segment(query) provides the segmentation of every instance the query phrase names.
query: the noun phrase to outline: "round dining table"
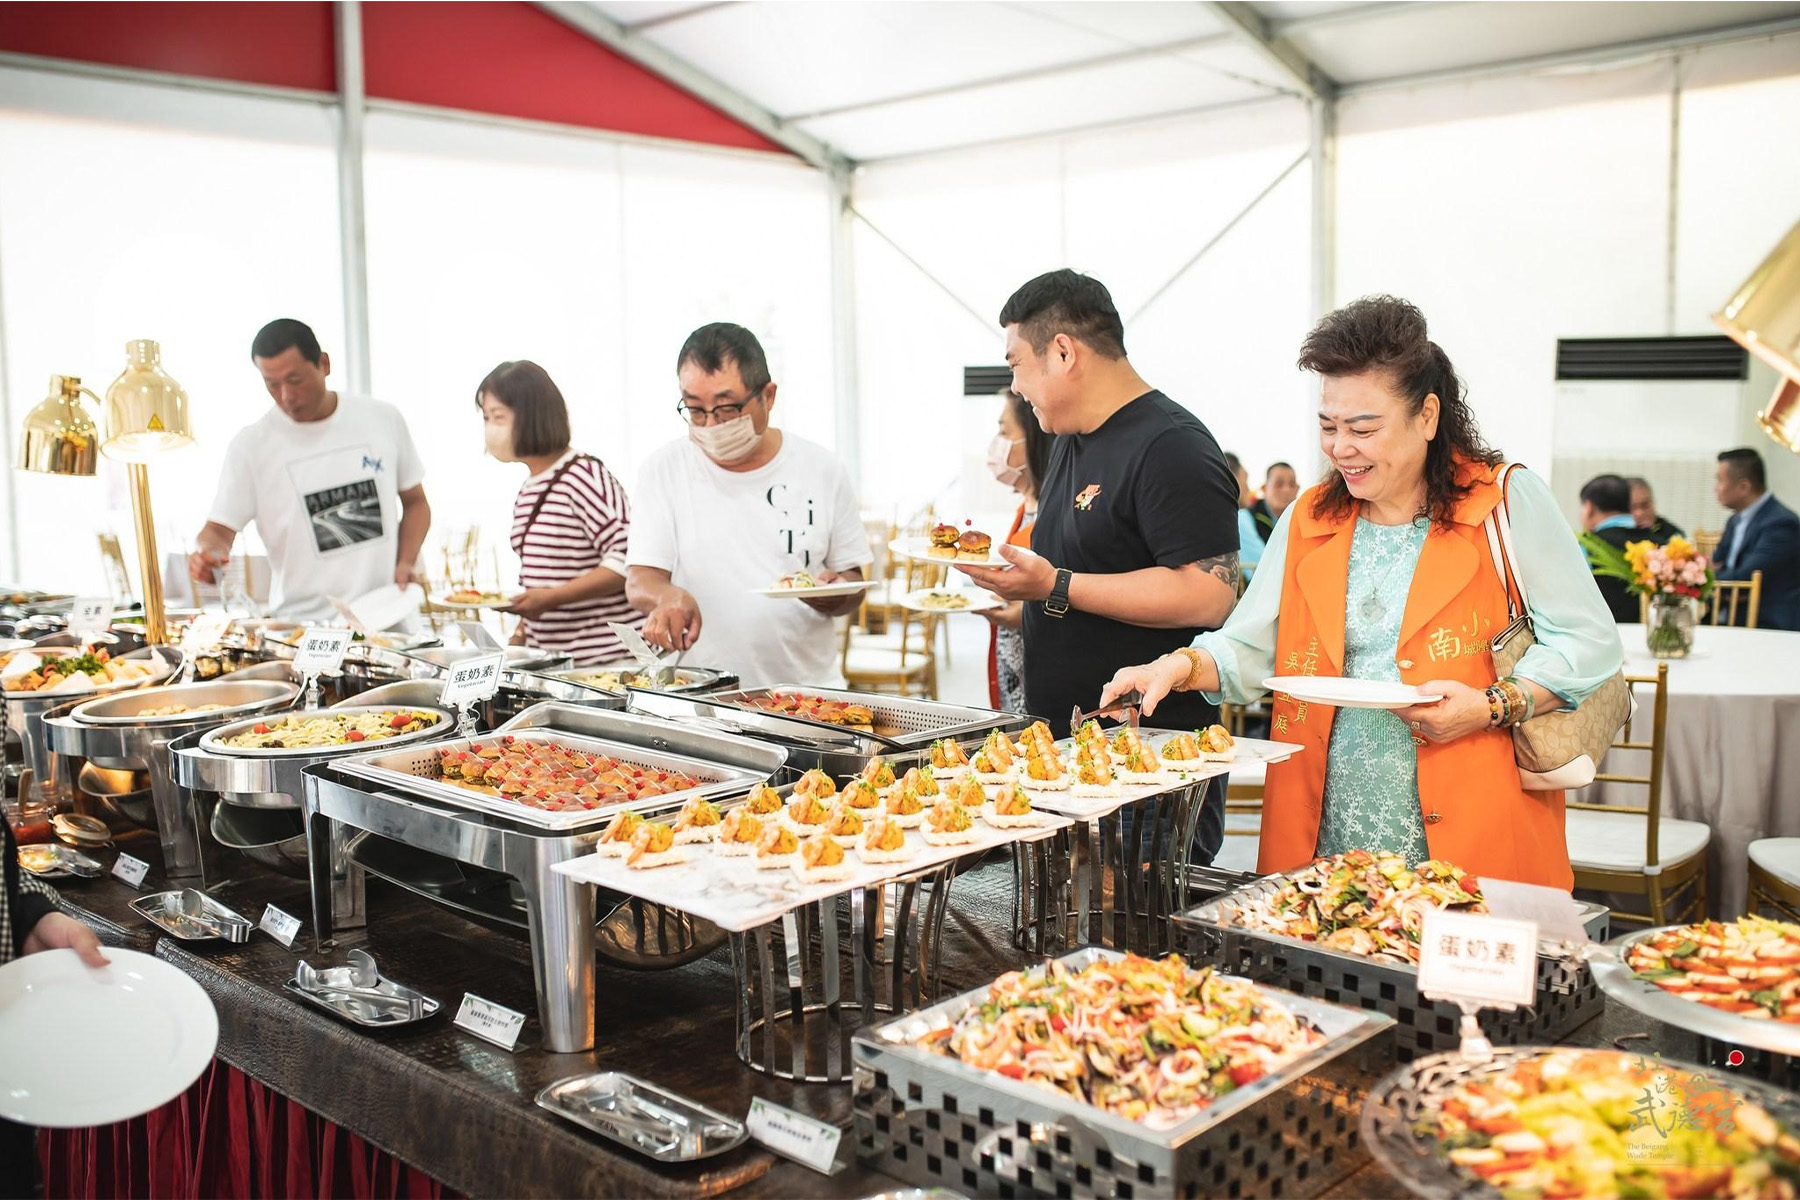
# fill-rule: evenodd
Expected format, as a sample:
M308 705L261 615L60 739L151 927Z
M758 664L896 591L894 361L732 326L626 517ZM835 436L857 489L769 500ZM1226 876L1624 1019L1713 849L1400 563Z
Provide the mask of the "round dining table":
M1703 822L1713 830L1709 853L1709 910L1715 917L1735 917L1745 910L1748 844L1767 836L1800 836L1800 632L1708 626L1697 627L1691 656L1669 662L1662 807L1664 816ZM1659 662L1647 651L1642 625L1621 625L1627 676L1654 676ZM1642 806L1648 800L1645 787L1608 783L1570 794L1570 800ZM1648 773L1644 753L1613 752L1601 770L1636 775ZM1632 740L1650 740L1650 688L1635 688L1640 708Z

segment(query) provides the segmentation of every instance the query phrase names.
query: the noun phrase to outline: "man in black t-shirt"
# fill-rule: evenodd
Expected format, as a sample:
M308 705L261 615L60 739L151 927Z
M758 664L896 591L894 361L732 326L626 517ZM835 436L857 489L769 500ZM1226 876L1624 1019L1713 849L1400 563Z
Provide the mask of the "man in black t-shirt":
M1126 359L1121 319L1104 285L1068 269L1037 277L1017 290L1000 313L1014 391L1028 400L1044 430L1057 436L1041 489L1030 551L1000 546L1013 569L957 568L1007 600L1022 600L1027 708L1062 733L1072 706L1090 709L1120 663L1144 661L1188 644L1201 631L1218 627L1235 604L1238 575L1237 488L1216 441L1199 419L1145 382ZM1179 693L1164 701L1155 714L1159 727L1201 728L1217 719L1217 709L1197 693ZM1223 778L1203 810L1198 848L1209 858L1223 839Z

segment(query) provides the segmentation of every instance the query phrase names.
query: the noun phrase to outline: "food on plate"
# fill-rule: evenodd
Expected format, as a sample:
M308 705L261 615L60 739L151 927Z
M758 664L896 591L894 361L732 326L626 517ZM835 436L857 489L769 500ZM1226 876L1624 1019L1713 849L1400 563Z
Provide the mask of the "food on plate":
M836 795L838 789L834 780L821 769L813 768L804 773L800 780L796 782L792 792L795 797L808 796L816 796L822 799Z
M748 856L754 851L763 834L765 826L764 820L744 806L726 813L715 838L715 849L718 854L730 856Z
M783 809L783 803L778 792L766 783L757 783L748 793L744 808L754 815L767 816L778 814Z
M1203 753L1198 739L1194 734L1180 733L1165 741L1160 750L1160 757L1168 763L1196 763L1202 760Z
M857 778L847 784L840 799L843 804L853 809L871 811L880 806L880 794L875 785L865 779Z
M895 780L893 768L884 758L878 756L869 762L860 773L859 778L879 789L891 786Z
M1012 741L1001 731L995 728L989 735L970 762L970 769L978 780L985 783L997 783L1009 778L1016 766L1017 752Z
M442 719L439 714L412 710L355 713L295 714L258 720L247 730L222 739L222 744L229 747L270 749L332 746L368 742L378 742L438 725Z
M573 682L614 692L620 692L629 687L648 688L652 686L654 681L649 674L640 672L632 673L614 669L569 676Z
M1247 981L1191 968L1176 954L1157 961L1130 955L1075 970L1059 960L996 978L983 1003L972 1004L952 1027L925 1035L920 1046L1021 1082L1068 1094L1106 1112L1156 1128L1174 1126L1229 1093L1266 1076L1324 1043L1323 1035Z
M933 526L928 535L928 557L952 559L957 557L961 531L955 526L944 522Z
M887 819L902 827L909 828L919 826L925 806L919 791L903 781L888 790L885 796L883 810Z
M930 750L931 766L935 772L950 775L968 770L969 760L960 744L953 739L934 739Z
M135 715L139 717L157 717L190 714L200 714L221 711L227 706L217 703L194 706L182 704L173 704L141 710Z
M989 559L992 545L992 537L987 533L971 529L961 534L956 545L956 557L961 560L985 561Z
M755 864L758 869L781 869L792 865L799 847L799 838L793 830L777 822L766 822L761 839L756 846Z
M889 863L902 862L911 858L914 852L906 843L905 830L898 821L891 818L876 818L866 829L857 851L860 858L867 863Z
M1234 760L1236 752L1234 739L1223 725L1214 724L1202 731L1196 731L1203 760L1227 762Z
M762 695L745 697L735 702L741 705L780 715L796 717L873 733L874 713L868 706L846 701L828 699L803 693L782 693L772 691Z
M850 877L854 867L845 857L845 847L832 837L818 834L801 843L792 866L794 872L803 883L816 883L841 880Z
M934 846L944 846L964 844L975 841L978 835L974 827L970 809L946 797L925 814L923 836L927 843Z
M626 863L631 869L651 869L686 862L686 852L675 844L676 832L664 823L647 821L640 826L633 837Z
M818 580L811 574L804 570L780 576L772 586L776 589L808 589L821 586Z
M1069 773L1060 755L1053 746L1046 752L1039 743L1033 743L1026 765L1023 780L1025 786L1036 789L1057 791L1069 789L1071 783Z
M148 661L112 658L104 649L78 654L61 654L49 651L20 651L0 661L0 667L26 668L21 670L0 671L4 676L4 690L11 692L46 692L85 691L116 684L146 682L161 675L160 665Z
M1056 739L1046 722L1038 719L1019 735L1018 744L1022 753L1038 752L1048 754L1057 752Z
M1032 809L1030 798L1020 782L1015 781L998 789L992 802L982 808L982 817L989 824L997 828L1020 828L1036 826L1042 823L1042 817Z
M1120 758L1118 775L1128 782L1156 782L1162 779L1162 765L1155 753L1140 737L1136 729L1126 725L1116 733L1111 746L1112 752Z
M1308 941L1382 961L1417 963L1424 915L1433 909L1478 913L1487 911L1477 881L1455 866L1439 860L1428 860L1410 869L1401 855L1386 851L1357 850L1320 859L1283 879L1270 895L1226 906L1227 920L1244 927Z
M790 825L803 832L811 832L823 827L829 820L831 809L817 795L796 793L790 801L784 815Z
M445 747L438 750L438 771L443 781L530 807L552 812L573 812L675 794L701 786L698 780L678 771L639 766L604 754L592 754L569 746L504 735L470 743L464 748Z
M948 800L971 810L978 810L987 800L986 789L971 775L964 775L960 781L954 784L939 803Z
M506 603L506 597L499 593L469 588L461 588L450 591L439 598L441 604L462 607L472 607L488 605L498 605Z
M914 767L909 769L900 781L903 786L911 788L921 797L934 798L940 795L942 790L931 767Z
M1085 743L1078 747L1074 781L1071 791L1074 795L1086 797L1110 797L1122 794L1104 743L1097 744Z
M723 820L719 810L711 801L701 798L694 798L685 803L677 816L674 828L675 842L683 844L715 840Z
M1077 749L1086 747L1096 749L1104 754L1109 744L1096 718L1088 718L1074 735L1074 739Z
M633 840L638 830L646 821L641 815L629 810L618 814L608 825L598 838L595 849L596 853L603 856L622 857L628 854L633 847Z
M824 826L824 832L847 847L852 846L864 830L864 820L859 812L845 804L840 804L832 809Z
M928 611L958 611L968 609L971 603L970 595L964 591L949 589L930 589L916 595L914 602L918 608Z
M1750 1018L1800 1024L1800 925L1748 915L1731 922L1707 921L1664 931L1635 942L1627 953L1627 965L1641 978L1687 1000Z
M1800 1142L1763 1107L1735 1093L1725 1081L1625 1052L1561 1049L1485 1070L1458 1084L1416 1127L1437 1140L1438 1152L1468 1175L1517 1200L1585 1200L1589 1198L1733 1197L1748 1200L1792 1200L1800 1174Z

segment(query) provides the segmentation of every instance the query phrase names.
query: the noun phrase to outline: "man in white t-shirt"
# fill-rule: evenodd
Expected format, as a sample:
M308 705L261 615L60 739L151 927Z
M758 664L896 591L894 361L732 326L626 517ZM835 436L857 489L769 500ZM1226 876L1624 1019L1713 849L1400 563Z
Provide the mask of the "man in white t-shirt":
M752 595L785 575L804 570L821 582L861 579L872 557L853 486L842 462L824 447L770 427L776 392L762 347L752 333L737 325L716 323L693 332L678 355L679 412L689 436L658 449L641 468L633 494L633 521L627 551L627 597L648 618L642 632L653 644L670 649L695 649L695 663L737 673L746 687L791 684L831 687L843 684L833 618L856 609L860 596L800 600Z
M252 359L277 407L236 434L228 448L217 493L188 565L197 582L213 583L238 534L254 520L271 562L273 614L301 622L333 617L330 597L350 600L390 583L404 587L415 581L417 559L431 521L422 481L423 467L401 414L391 405L365 397L340 396L326 387L331 365L310 327L295 319L278 319L263 327L252 343Z

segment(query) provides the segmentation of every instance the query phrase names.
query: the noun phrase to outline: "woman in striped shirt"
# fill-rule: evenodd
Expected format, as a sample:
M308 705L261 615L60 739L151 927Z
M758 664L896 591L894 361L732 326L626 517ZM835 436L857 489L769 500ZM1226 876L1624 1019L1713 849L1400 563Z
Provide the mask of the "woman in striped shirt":
M612 621L640 627L645 619L626 602L623 591L630 506L624 489L598 458L572 450L567 404L546 370L531 361L502 362L482 381L475 400L483 416L487 449L497 460L523 463L530 472L514 503L511 543L520 560L521 594L512 598L506 610L523 618L513 642L571 654L578 667L619 662L630 657L606 624Z

